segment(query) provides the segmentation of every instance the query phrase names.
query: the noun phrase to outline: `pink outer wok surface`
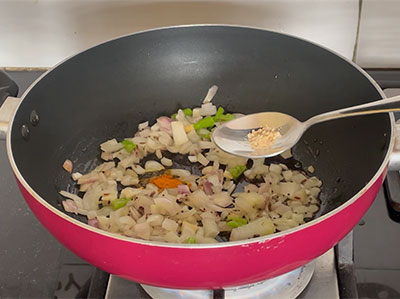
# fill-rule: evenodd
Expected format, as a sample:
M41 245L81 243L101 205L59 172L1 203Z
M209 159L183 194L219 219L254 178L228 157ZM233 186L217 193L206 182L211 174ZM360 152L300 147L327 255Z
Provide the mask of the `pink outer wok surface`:
M386 168L362 195L352 202L309 224L304 225L301 229L269 239L250 242L246 241L235 245L228 244L217 246L210 246L201 248L191 245L177 247L142 244L121 239L89 229L70 221L68 216L62 217L51 210L30 194L18 180L19 186L28 204L38 219L59 241L76 254L90 263L103 270L137 282L164 287L186 289L219 289L223 287L242 285L264 280L282 274L299 267L319 256L339 242L358 222L372 203L383 182L386 172Z

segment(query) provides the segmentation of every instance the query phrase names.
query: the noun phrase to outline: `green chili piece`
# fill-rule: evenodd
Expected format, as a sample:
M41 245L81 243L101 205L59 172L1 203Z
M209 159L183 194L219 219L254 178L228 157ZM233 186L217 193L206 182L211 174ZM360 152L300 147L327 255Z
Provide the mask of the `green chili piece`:
M193 114L193 113L192 109L188 108L187 108L183 110L185 116L192 116Z
M229 170L230 174L231 174L233 179L237 179L246 169L246 166L244 165L241 165L234 167Z
M237 222L232 220L226 223L228 226L229 226L233 228L236 228L240 226L241 225Z
M136 144L135 144L129 140L126 139L122 141L122 145L123 145L126 151L131 152L135 149L136 149Z
M238 228L236 227L242 226L248 223L247 220L248 219L236 217L228 217L228 221L230 218L230 220L231 221L227 222L227 225L233 228Z
M117 210L125 206L129 201L129 199L123 198L120 198L113 200L111 203L113 210Z
M194 237L189 237L186 241L187 244L192 244L196 243L196 241Z
M208 116L198 121L197 123L193 124L194 129L197 130L204 128L206 128L213 127L215 124L215 122L213 118L214 117Z
M247 219L245 218L238 217L229 215L227 218L229 220L230 220L234 221L243 225L248 223Z
M229 121L235 119L235 116L231 114L227 113L229 114L224 114L219 117L219 121Z
M219 107L214 117L214 119L216 122L220 121L220 117L223 115L224 111L225 110L221 107Z

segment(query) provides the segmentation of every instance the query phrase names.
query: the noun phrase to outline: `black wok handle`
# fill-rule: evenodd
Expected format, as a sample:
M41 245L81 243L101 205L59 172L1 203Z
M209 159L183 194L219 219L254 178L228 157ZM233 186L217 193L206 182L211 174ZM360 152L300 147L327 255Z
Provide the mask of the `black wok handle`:
M387 173L387 175L384 184L384 188L386 203L388 214L391 219L396 222L400 222L400 173L397 171L391 171Z
M17 107L20 102L20 99L14 97L18 95L18 86L5 72L0 70L0 139L5 139L8 129L11 116Z
M5 101L7 97L12 96L12 97L16 97L19 89L17 85L5 72L0 70L0 105Z

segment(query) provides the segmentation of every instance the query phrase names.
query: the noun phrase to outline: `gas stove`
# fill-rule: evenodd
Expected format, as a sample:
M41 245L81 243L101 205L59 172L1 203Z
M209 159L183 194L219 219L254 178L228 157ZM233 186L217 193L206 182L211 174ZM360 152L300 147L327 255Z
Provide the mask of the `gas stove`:
M32 215L19 191L7 159L5 142L0 140L0 198L3 202L3 207L0 211L0 291L0 297L73 298L224 298L400 298L400 256L397 252L400 248L400 172L389 173L384 185L370 209L352 232L335 247L311 263L291 272L264 282L216 291L195 291L163 289L138 284L104 272L88 264L70 252L55 240ZM386 70L369 71L385 91L388 96L400 94L400 71ZM14 71L9 73L20 87L20 94L43 72L39 71Z

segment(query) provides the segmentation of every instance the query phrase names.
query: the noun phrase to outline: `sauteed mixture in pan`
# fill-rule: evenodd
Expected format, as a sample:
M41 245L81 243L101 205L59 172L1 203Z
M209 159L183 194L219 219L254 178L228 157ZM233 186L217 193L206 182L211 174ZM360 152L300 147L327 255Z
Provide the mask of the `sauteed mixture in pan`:
M112 139L101 144L101 159L106 161L87 174L73 173L73 164L67 159L62 167L72 175L84 197L64 191L59 192L68 199L63 201L63 206L66 211L87 216L89 225L111 232L139 239L178 243L205 243L241 240L270 234L295 227L311 219L319 209L320 202L318 198L322 182L316 177L311 177L301 170L291 170L283 163L274 163L266 165L264 159L250 160L225 153L218 149L209 138L213 128L223 122L231 120L236 117L210 102L218 89L214 85L208 92L201 107L181 109L170 117L160 116L154 124L140 123L134 137L119 141ZM188 160L194 167L190 170L174 167L174 157Z

